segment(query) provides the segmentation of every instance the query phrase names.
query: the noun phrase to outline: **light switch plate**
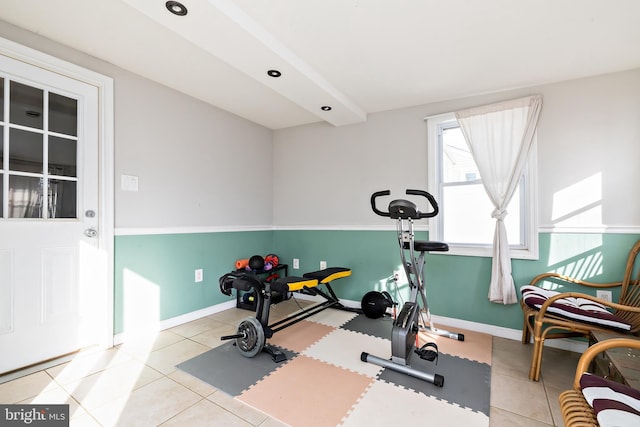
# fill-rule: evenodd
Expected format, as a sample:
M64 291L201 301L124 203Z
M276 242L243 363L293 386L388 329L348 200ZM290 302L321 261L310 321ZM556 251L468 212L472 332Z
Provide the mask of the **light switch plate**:
M138 190L138 178L137 176L127 175L121 175L121 189L124 191L130 191L137 192Z

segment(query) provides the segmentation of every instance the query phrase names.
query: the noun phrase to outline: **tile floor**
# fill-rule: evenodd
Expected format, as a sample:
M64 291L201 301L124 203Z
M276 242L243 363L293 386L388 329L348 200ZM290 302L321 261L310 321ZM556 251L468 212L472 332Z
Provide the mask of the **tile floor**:
M250 315L246 310L231 309L163 331L154 336L125 343L109 350L89 350L79 353L69 361L11 380L0 383L0 403L66 403L70 405L71 426L209 426L214 425L276 427L284 424L263 413L243 404L211 386L174 368L180 363L221 344L220 336L233 333L238 322ZM552 348L545 349L541 382L528 381L528 371L531 347L512 340L494 337L493 347L490 426L495 427L512 426L562 426L557 399L560 392L570 387L579 355ZM289 301L277 305L271 310L272 319L296 307Z

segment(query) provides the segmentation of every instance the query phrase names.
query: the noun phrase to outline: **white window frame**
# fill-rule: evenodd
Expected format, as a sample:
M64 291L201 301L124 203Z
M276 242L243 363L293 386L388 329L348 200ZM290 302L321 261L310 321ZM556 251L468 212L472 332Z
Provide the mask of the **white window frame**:
M524 180L522 190L524 194L522 200L524 204L521 208L521 233L523 237L523 246L510 246L510 257L517 259L530 259L537 260L539 256L537 220L538 193L537 188L537 137L534 136L528 162L523 176ZM440 127L444 124L449 124L456 121L455 114L452 112L433 116L426 117L427 127L428 169L428 190L438 201L443 200L442 163L442 150L438 135ZM492 244L483 245L469 244L457 244L449 243L450 250L446 252L438 252L438 254L488 257L492 257ZM440 206L440 215L429 219L429 240L447 242L443 235L443 223L446 206ZM485 214L490 215L491 211Z

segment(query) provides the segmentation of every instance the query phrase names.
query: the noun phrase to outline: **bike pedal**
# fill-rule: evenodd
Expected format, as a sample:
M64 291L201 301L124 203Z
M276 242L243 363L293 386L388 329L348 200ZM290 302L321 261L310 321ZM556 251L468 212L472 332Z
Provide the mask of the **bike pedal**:
M415 348L415 353L422 359L432 362L435 360L437 365L438 353L438 346L434 343L427 343L419 349Z

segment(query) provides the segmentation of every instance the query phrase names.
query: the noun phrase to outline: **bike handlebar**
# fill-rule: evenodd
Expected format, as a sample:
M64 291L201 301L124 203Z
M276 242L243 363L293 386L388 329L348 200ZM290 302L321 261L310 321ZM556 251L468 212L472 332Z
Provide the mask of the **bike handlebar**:
M434 197L429 193L423 190L407 189L406 192L407 195L415 195L423 197L427 199L432 210L431 212L423 213L416 211L416 219L428 218L435 217L439 212L439 207ZM385 217L391 217L389 209L385 212L380 210L376 207L376 199L379 197L391 195L390 190L385 190L374 192L371 197L371 203L372 209L377 215ZM398 202L396 201L392 201L391 203Z
M387 211L388 212L383 212L377 209L376 204L376 198L378 197L391 195L390 190L384 190L382 191L378 191L373 193L370 200L371 202L372 209L377 215L385 217L390 217L390 213Z

